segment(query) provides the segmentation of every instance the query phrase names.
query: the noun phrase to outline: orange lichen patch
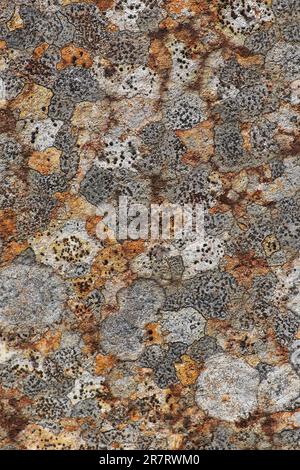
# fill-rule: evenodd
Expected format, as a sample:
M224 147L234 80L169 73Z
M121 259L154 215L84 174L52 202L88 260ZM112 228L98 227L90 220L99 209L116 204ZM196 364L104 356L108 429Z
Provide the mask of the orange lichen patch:
M23 28L24 24L22 19L19 13L19 9L18 6L15 10L13 15L10 20L7 24L9 30L12 31L16 30L17 29Z
M192 128L192 129L175 131L178 137L179 137L188 149L188 152L183 156L182 161L185 163L190 164L194 166L202 162L206 162L212 157L214 152L213 131L213 123L210 121L205 121Z
M251 138L250 134L251 130L251 124L249 123L243 123L241 127L241 132L243 140L243 145L246 151L251 151L252 147L251 142Z
M49 105L53 94L51 90L42 86L33 83L25 86L22 92L12 101L11 108L14 109L18 109L20 112L20 119L24 119L29 118L34 116L35 119L46 119Z
M73 286L77 293L78 297L82 298L86 296L87 294L93 290L95 281L93 276L89 274L86 275L79 278L73 279Z
M172 18L168 16L168 17L163 20L159 25L160 29L165 30L173 30L178 26L178 22Z
M116 32L120 29L119 28L116 24L112 23L109 23L106 28L107 31L110 32Z
M94 0L94 1L96 5L101 11L105 11L109 9L113 8L114 4L115 4L115 0Z
M0 40L0 50L3 49L5 49L7 45L6 41L2 40Z
M51 332L53 331L48 331L37 343L33 344L33 349L34 349L40 352L40 353L44 355L48 355L49 353L54 351L59 348L61 339L61 332L59 331Z
M105 248L97 255L93 263L91 271L98 279L96 280L99 282L103 281L108 278L118 273L126 272L127 266L127 261L124 255L123 250L121 245L115 243L115 245Z
M28 242L26 241L21 243L15 242L17 241L12 241L4 246L3 250L1 254L1 265L5 265L9 263L14 259L26 249L28 248ZM1 227L1 222L0 225Z
M96 375L100 375L107 374L117 362L115 357L112 355L104 355L98 354L95 359L95 371Z
M201 12L203 15L203 11L207 9L207 1L205 0L167 0L165 7L168 12L172 14L178 14L183 13L187 11L200 14Z
M33 152L29 158L28 162L28 166L42 174L47 175L56 172L60 172L60 159L61 151L57 150L54 146L41 152Z
M254 277L267 274L270 269L266 262L263 258L257 258L253 252L242 253L239 257L231 257L226 255L224 258L226 261L226 265L225 270L229 273L236 279L238 283L246 287L251 287Z
M149 323L145 325L145 342L148 344L162 344L163 342L163 337L161 334L160 328L160 324L158 323Z
M154 39L151 44L148 65L153 69L160 69L158 70L169 69L172 65L172 58L170 53L168 49L162 41L158 39Z
M97 234L97 226L101 221L103 218L104 217L94 215L87 218L85 227L87 232L90 236L95 237Z
M178 378L180 381L182 385L187 386L185 385L190 385L195 383L198 377L199 373L199 369L196 363L191 357L187 355L183 355L181 358L182 363L175 363L175 367Z
M80 47L77 47L73 44L71 44L61 49L61 61L57 65L57 69L60 70L65 68L69 66L79 66L87 68L91 68L93 61L89 53L85 49Z
M49 44L47 43L42 43L36 47L33 53L34 57L38 60L42 57L45 52L49 47Z
M16 233L16 216L13 210L11 209L3 209L5 210L0 210L0 237L4 240L6 240L12 236Z
M127 259L131 259L140 254L144 252L145 244L144 240L137 240L135 241L125 241L122 246L124 255Z

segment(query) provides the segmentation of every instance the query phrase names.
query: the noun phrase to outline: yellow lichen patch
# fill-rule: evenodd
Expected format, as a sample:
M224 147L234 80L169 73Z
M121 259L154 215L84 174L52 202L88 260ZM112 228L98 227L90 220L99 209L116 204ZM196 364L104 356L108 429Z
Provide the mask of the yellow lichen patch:
M236 57L237 61L240 65L244 67L248 67L256 65L262 65L264 61L263 56L261 55L247 56L245 57L239 54L237 54Z
M107 374L113 367L116 363L116 358L112 355L104 355L98 354L95 359L95 371L96 375L100 375Z
M181 363L175 363L176 372L178 377L182 385L190 385L196 382L197 378L199 374L199 369L196 363L191 357L187 355L183 355L181 358Z
M16 8L12 17L8 23L7 24L9 30L12 31L16 30L17 29L23 28L24 24L19 12L19 7L16 7Z
M63 450L78 449L79 442L78 438L75 434L63 432L56 434L52 433L48 430L39 426L34 424L30 424L23 430L19 437L20 438L20 442L26 449L31 450Z
M33 345L33 348L38 351L42 354L44 355L48 355L49 353L54 351L59 348L61 339L61 332L59 331L48 331L43 338L41 338L38 342Z
M61 151L57 150L54 146L41 152L33 152L29 158L28 162L28 166L42 174L46 175L60 171L60 159Z
M74 3L79 3L79 0L61 0L61 4L64 6ZM89 3L91 2L87 2L85 3Z
M86 68L92 67L93 61L89 53L83 48L77 47L73 44L71 44L61 49L61 61L57 65L57 69L60 70L65 68L69 66L80 66Z
M47 116L48 109L51 99L53 95L52 91L42 86L33 83L29 85L26 85L21 93L12 101L11 108L14 109L18 109L20 112L20 119L27 119L34 116L35 119L45 119Z

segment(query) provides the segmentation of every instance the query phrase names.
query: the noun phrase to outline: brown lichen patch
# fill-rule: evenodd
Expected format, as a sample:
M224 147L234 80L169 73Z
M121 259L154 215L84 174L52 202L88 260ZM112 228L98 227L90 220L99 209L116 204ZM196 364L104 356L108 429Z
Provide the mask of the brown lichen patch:
M197 364L191 357L187 355L183 355L181 358L181 363L176 363L175 366L176 371L179 381L180 379L181 384L185 386L194 384L196 381L199 374L199 368Z
M28 422L28 418L24 416L23 409L30 404L30 400L26 397L22 395L20 391L16 388L5 388L0 384L0 416L1 438L5 433L9 439L14 442L18 440L19 433L27 426Z
M237 282L245 287L250 288L253 282L253 278L258 276L267 274L270 270L265 259L256 257L256 256L252 251L247 253L241 253L238 257L225 255L225 262L226 260L225 270L235 278Z
M70 66L78 66L86 68L90 68L93 64L93 60L91 56L88 51L83 48L75 46L74 44L69 44L69 45L61 49L61 61L57 65L57 69L60 70Z
M28 161L28 166L33 169L44 175L49 175L47 174L55 173L60 171L60 157L62 152L53 147L45 149L47 150L39 152L37 151L32 153Z
M0 133L5 133L14 132L16 125L16 120L12 112L9 108L5 108L7 109L0 109Z
M53 93L51 90L42 86L33 83L25 86L22 92L12 101L11 106L12 109L18 109L20 112L20 119L27 119L33 117L36 119L46 119L48 110Z
M95 371L96 375L104 375L108 373L115 366L116 362L116 358L112 355L106 355L98 354L95 359Z
M61 331L47 331L44 337L42 338L32 346L32 347L43 355L47 355L52 352L58 349L60 345L61 339L61 335L62 337Z

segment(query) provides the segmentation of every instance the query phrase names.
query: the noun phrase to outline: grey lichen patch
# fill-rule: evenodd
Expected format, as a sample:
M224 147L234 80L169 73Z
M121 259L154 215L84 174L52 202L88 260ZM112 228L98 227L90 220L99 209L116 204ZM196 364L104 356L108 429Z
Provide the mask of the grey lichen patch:
M217 419L233 422L248 418L250 414L257 408L257 393L259 381L259 373L242 360L225 355L218 355L209 359L206 363L205 369L199 376L197 383L196 399L197 405L211 416Z
M56 322L60 321L63 316L66 312L67 289L65 285L59 277L48 269L42 267L19 264L0 270L0 316L2 324L10 326L15 326L22 331L22 327L33 327L37 329L41 329L52 326Z

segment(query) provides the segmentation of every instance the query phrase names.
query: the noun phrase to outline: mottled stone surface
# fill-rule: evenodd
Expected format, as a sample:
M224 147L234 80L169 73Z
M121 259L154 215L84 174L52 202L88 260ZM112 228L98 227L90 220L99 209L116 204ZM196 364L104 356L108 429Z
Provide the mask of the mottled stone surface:
M0 449L222 449L300 449L300 273L299 250L300 231L299 190L300 162L300 3L295 0L0 0ZM187 204L191 215L198 204L204 210L201 236L191 230L179 237L152 235L142 217L152 204L180 208ZM138 215L128 212L126 233L114 230L125 219L119 202L125 197L130 205L138 204ZM118 210L114 227L101 211L105 203ZM173 216L170 235L177 225Z

